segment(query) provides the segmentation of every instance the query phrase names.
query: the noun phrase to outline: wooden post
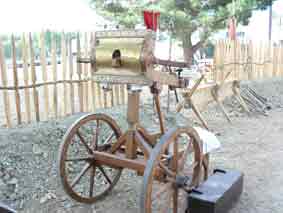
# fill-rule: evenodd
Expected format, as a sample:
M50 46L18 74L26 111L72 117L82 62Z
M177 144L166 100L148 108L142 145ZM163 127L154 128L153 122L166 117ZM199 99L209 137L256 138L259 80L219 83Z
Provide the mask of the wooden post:
M70 99L71 113L74 114L75 110L75 106L74 102L75 104L74 95L74 86L72 82L73 78L74 71L73 70L73 61L72 44L72 40L71 33L68 37L68 42L69 58L68 56L69 64L69 77L71 82L70 83Z
M20 124L22 123L21 112L21 104L19 91L18 87L19 85L18 78L16 56L16 50L15 39L13 35L12 35L11 39L12 43L12 51L13 69L14 86L15 88L15 99L16 107L17 119L17 123Z
M66 45L67 43L65 34L63 31L61 41L61 56L62 72L63 80L66 81L67 79L67 45ZM63 84L63 98L63 110L62 115L64 116L68 114L68 107L67 90L67 85L65 81Z
M42 77L44 83L46 83L48 81L47 76L46 57L45 48L45 33L43 32L41 32L40 37L40 58ZM45 118L48 119L49 107L49 96L48 85L45 84L44 87L44 95L45 111L44 109Z
M53 95L53 109L56 119L58 116L58 108L57 91L57 64L56 45L56 41L55 32L52 37L52 43L51 41L52 51L52 66L53 80L55 83L54 82Z
M34 52L32 39L31 32L29 35L29 40L30 56L31 72L31 76L33 87L32 89L33 93L34 105L34 109L35 113L36 121L40 121L39 105L38 96L38 92L35 85L37 80L35 67L34 56Z
M2 82L3 87L7 87L8 84L7 79L7 73L5 60L4 51L1 39L0 40L0 70ZM10 103L9 96L7 90L3 90L3 101L5 114L6 124L8 128L11 127L11 114Z
M23 63L24 81L24 85L27 86L29 85L29 81L28 64L28 48L25 36L25 34L23 34L22 39L22 57ZM24 88L25 98L25 104L26 118L27 122L30 122L31 120L30 100L30 98L29 90L27 87L25 90Z
M127 158L134 159L136 158L137 154L137 144L134 138L135 138L134 131L135 133L136 128L136 124L140 123L139 122L139 103L140 91L130 91L128 94L129 97L127 98L129 99L127 111L127 121L129 125L129 129L127 133L126 142L126 154Z
M79 83L78 84L78 92L79 104L79 108L80 112L83 112L84 111L83 102L83 91L82 74L82 70L81 63L77 63L77 71ZM77 59L81 57L81 53L80 40L80 34L78 31L77 36Z

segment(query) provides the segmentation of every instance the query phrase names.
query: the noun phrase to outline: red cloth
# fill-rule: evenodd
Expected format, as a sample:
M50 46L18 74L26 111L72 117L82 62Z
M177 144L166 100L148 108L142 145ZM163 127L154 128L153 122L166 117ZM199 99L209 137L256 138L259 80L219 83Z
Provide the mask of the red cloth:
M144 18L144 22L147 28L147 29L151 29L152 30L157 31L158 23L159 18L160 14L159 12L147 11L143 11Z
M236 20L235 18L231 18L229 22L228 29L228 33L229 37L231 40L235 40L236 38Z

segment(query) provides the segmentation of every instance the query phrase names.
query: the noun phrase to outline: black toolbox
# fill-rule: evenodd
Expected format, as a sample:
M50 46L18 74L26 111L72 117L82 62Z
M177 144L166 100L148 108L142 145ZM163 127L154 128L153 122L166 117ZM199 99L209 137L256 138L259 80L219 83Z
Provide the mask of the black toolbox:
M216 169L212 175L204 182L191 192L188 196L188 205L187 212L192 213L227 213L231 209L233 205L238 199L243 189L243 175L240 171L222 170Z

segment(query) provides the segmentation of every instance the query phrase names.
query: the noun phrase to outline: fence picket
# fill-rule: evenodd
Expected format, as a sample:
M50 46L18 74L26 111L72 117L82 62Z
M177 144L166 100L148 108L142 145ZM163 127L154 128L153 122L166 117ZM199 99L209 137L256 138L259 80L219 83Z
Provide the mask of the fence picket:
M28 61L28 48L26 40L25 34L23 34L22 39L22 55L23 65L24 81L24 85L27 86L29 85ZM30 97L29 90L27 87L25 90L24 88L25 98L25 103L26 119L28 123L31 121L31 116L30 101Z
M84 111L87 112L89 111L89 82L87 81L83 83L84 99L83 97L84 105ZM88 36L86 31L84 34L84 57L87 58L89 57L88 48ZM83 67L83 75L84 79L86 79L88 78L89 64L87 63L85 63Z
M31 33L29 35L29 40L30 56L31 72L31 76L33 88L32 89L34 102L34 106L36 121L39 122L40 120L39 103L38 96L38 92L36 87L35 87L37 79L35 66L34 57L34 50L32 38Z
M13 78L15 90L15 97L16 109L17 119L17 123L20 124L22 123L21 112L21 104L19 91L18 86L19 86L18 77L17 64L16 53L16 49L15 38L13 34L11 38L12 46L12 54L13 72Z
M96 70L95 64L91 64L91 91L90 95L92 100L92 111L94 112L96 110L97 106L96 103L97 105L96 91L94 77L94 73ZM91 43L90 56L91 60L94 60L95 58L95 52L96 44L95 33L91 33L91 37L90 42Z
M73 66L73 60L72 43L72 37L70 34L68 37L68 46L69 54L68 52L69 56L68 58L69 66L69 71L70 87L70 99L71 113L74 114L75 112L75 104L74 95L75 91L74 90L74 86L73 81L72 83L74 73Z
M0 38L0 66L1 78L3 87L5 87L8 85L7 76L7 72L5 59L4 54L4 49L2 44L2 40ZM7 90L3 90L3 99L5 115L6 123L6 125L9 129L11 126L11 115L10 102L9 95Z
M84 111L83 102L83 83L81 82L82 78L82 68L81 63L77 63L77 73L79 82L78 85L78 92L79 104L79 108L80 112L83 112ZM77 36L77 59L81 57L81 53L80 40L80 34L78 31Z
M67 45L65 33L63 31L61 41L61 55L62 73L62 78L64 81L67 80L67 48L66 43ZM68 97L67 85L65 81L63 84L63 103L62 101L63 105L62 115L64 116L68 114L68 108L67 110L68 104L67 96Z
M45 32L42 31L40 35L40 61L41 67L42 79L45 84L48 81L47 74L46 55L45 40ZM45 119L48 119L49 107L49 95L48 86L46 85L44 85L44 103L45 109L43 112Z
M57 83L56 85L57 77L57 66L56 45L56 38L54 34L53 33L51 45L52 52L51 50L52 58L52 66L53 80L55 83L53 89L53 111L55 115L55 118L59 117L58 116L58 108L57 91Z

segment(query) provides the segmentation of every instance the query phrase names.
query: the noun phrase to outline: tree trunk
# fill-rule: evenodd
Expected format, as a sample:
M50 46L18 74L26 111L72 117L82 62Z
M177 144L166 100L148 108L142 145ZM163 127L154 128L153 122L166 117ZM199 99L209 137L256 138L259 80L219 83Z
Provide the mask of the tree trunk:
M194 52L192 47L184 47L183 45L183 53L185 62L189 64L187 65L192 65L193 63L193 58Z
M187 65L192 65L193 63L193 57L194 53L193 46L191 40L191 34L189 33L185 33L183 32L182 44L183 48L183 54L185 62L189 64Z

